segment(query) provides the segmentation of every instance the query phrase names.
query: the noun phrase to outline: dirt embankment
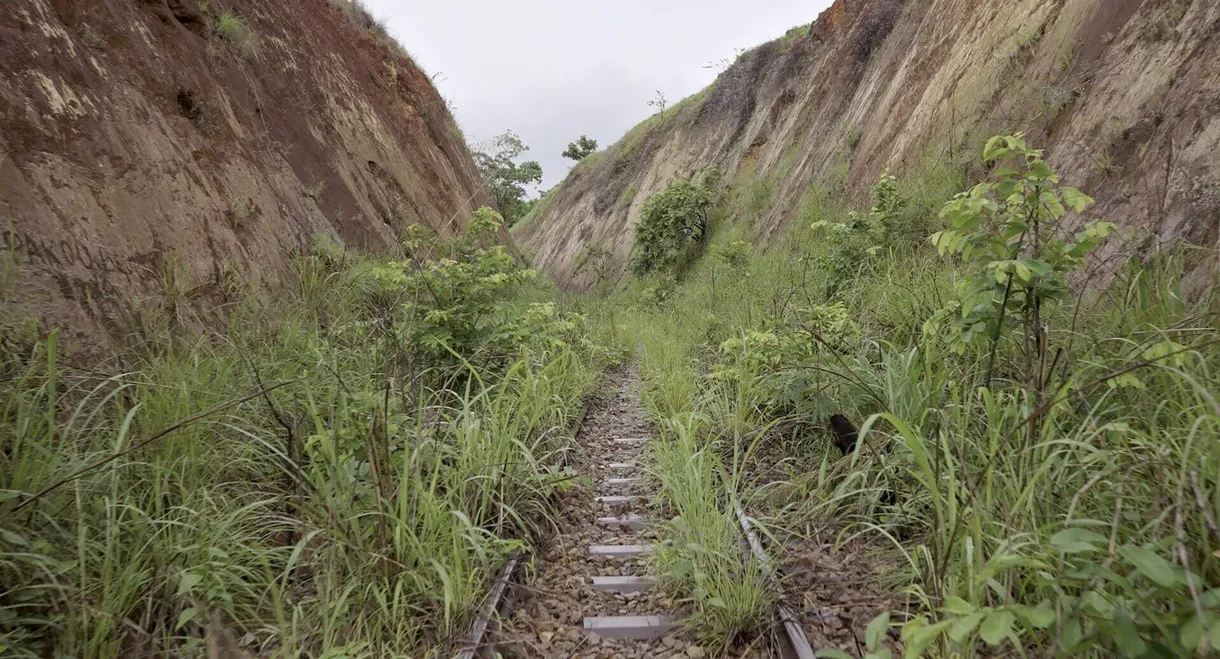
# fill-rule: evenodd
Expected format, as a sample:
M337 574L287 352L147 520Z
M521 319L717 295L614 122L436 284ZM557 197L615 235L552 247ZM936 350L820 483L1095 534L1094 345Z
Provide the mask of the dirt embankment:
M409 223L423 223L443 231L459 228L472 209L488 201L460 132L427 75L401 50L338 0L6 0L0 8L0 214L12 264L5 265L7 291L22 311L35 313L48 323L78 329L95 339L131 331L149 302L172 294L206 310L241 286L265 292L285 271L289 253L308 246L316 234L327 234L351 246L393 250L398 232Z
M960 158L990 134L1022 130L1047 153L1066 180L1098 197L1097 214L1125 226L1144 229L1149 240L1184 239L1215 246L1220 209L1220 3L1203 0L838 0L807 31L764 45L744 55L707 90L646 121L613 146L576 167L545 207L515 232L518 239L555 278L577 288L590 286L596 277L591 267L574 274L586 244L595 243L610 250L621 277L630 251L632 230L647 197L673 180L715 164L736 184L758 182L767 203L752 225L762 241L796 218L811 186L845 182L852 193L863 194L884 170L909 171L923 158Z

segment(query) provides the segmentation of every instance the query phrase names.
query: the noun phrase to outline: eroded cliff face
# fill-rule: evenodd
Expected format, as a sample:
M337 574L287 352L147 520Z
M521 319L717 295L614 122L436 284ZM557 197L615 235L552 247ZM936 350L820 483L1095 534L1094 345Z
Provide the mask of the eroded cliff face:
M423 223L442 231L458 230L472 210L488 201L462 136L432 82L396 45L355 19L343 0L6 0L0 7L0 215L10 249L6 283L10 301L24 312L97 338L128 332L149 299L175 294L204 309L220 304L236 285L267 293L285 272L291 252L308 247L316 234L329 235L351 246L380 250L395 249L397 235L408 223ZM242 19L249 33L227 30L220 22L227 12Z
M636 128L616 145L578 165L546 204L515 233L540 266L567 285L579 288L593 284L594 272L573 272L587 243L610 249L620 276L625 275L634 225L646 199L674 179L716 164L732 182L761 181L773 191L767 208L752 222L760 241L775 235L798 215L810 187L845 180L850 191L860 195L885 170L908 172L922 158L960 159L990 134L1023 130L1043 148L1068 183L1083 188L1099 200L1096 214L1128 227L1141 227L1150 242L1184 238L1203 245L1216 246L1220 201L1220 3L1201 0L839 0L807 30L746 53L708 89Z

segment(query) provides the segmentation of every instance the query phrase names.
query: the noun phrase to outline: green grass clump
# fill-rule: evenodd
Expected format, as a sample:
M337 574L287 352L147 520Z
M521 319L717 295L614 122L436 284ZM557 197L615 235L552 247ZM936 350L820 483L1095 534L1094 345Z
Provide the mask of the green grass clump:
M492 576L509 554L529 545L554 513L554 495L569 479L564 467L573 423L593 379L596 358L580 337L577 318L531 300L550 296L515 283L500 249L462 241L430 242L412 234L414 248L448 254L447 261L402 263L370 259L325 241L298 262L293 281L275 305L243 299L225 326L206 332L151 335L122 353L121 366L106 372L67 364L56 332L23 347L5 342L0 365L0 563L0 644L13 656L114 657L137 653L199 657L220 634L243 640L248 652L281 656L419 656L448 648L463 636ZM447 297L420 313L411 289L419 276ZM463 277L481 271L495 292ZM468 324L466 312L487 315Z
M907 651L935 656L977 656L1034 649L1044 656L1114 656L1122 651L1182 657L1207 652L1220 628L1220 537L1215 530L1220 491L1220 300L1212 287L1186 295L1183 277L1204 258L1186 245L1141 263L1090 260L1064 282L1066 293L1048 286L1037 311L1014 309L1018 323L1006 323L999 338L955 349L938 313L960 297L976 266L940 257L927 238L947 225L940 211L978 169L927 157L885 185L885 198L855 212L836 181L810 189L799 221L782 241L738 259L700 258L677 285L641 279L602 304L621 310L594 316L641 349L645 400L671 443L654 451L652 468L668 493L665 503L700 521L697 529L674 525L668 536L709 549L705 556L672 548L661 560L667 570L705 563L710 585L721 568L748 574L733 551L720 556L726 506L736 496L750 511L799 537L818 530L889 545L877 585L906 596L891 620L902 621ZM721 641L745 627L720 604L768 606L747 584L727 596L718 584L697 588L685 573L676 587L694 602L693 627ZM855 420L863 432L854 453L841 458L823 424L835 412ZM724 252L748 217L730 217L709 236L711 256ZM1090 239L1056 227L1046 249ZM770 483L759 498L744 484L762 473ZM719 500L698 489L711 480Z
M741 472L723 461L713 446L701 439L698 418L688 415L668 420L649 454L651 472L660 485L660 499L674 514L674 520L666 525L663 544L655 563L664 585L693 603L695 610L691 625L695 634L711 647L722 647L766 633L776 592L769 588L764 568L750 554L741 552L739 543L741 531L736 513L742 486Z
M799 40L809 36L813 24L803 24L789 29L779 40L781 50L785 50Z
M220 37L234 46L243 47L251 43L253 36L253 32L245 20L237 14L231 11L225 11L215 20L214 30Z

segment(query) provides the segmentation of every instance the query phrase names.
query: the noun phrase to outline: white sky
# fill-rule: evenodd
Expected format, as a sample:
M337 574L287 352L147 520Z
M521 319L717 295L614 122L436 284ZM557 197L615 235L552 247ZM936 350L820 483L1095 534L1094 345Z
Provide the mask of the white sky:
M573 163L559 156L568 143L585 133L606 148L654 110L646 104L660 89L673 104L712 82L718 71L704 68L710 62L733 56L735 49L751 47L778 37L792 27L812 22L831 0L363 0L430 75L434 75L438 88L456 109L456 117L472 146L512 128L531 149L524 158L539 160L544 170L543 190L559 182Z

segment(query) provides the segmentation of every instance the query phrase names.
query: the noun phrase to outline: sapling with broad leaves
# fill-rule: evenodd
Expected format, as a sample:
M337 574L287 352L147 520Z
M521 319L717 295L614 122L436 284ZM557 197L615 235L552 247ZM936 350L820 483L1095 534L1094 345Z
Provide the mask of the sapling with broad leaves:
M1060 185L1060 180L1043 158L1043 151L1029 148L1022 134L992 137L984 147L983 162L998 164L989 179L952 198L939 214L951 226L930 236L941 255L953 254L966 266L965 275L957 284L955 299L926 323L925 332L943 335L952 349L960 354L973 347L990 346L983 386L990 386L999 345L1008 331L1023 327L1028 378L1034 390L1043 391L1048 377L1048 331L1044 321L1044 308L1068 295L1067 279L1116 228L1109 222L1089 220L1072 236L1062 223L1069 210L1082 213L1095 202L1076 188Z

